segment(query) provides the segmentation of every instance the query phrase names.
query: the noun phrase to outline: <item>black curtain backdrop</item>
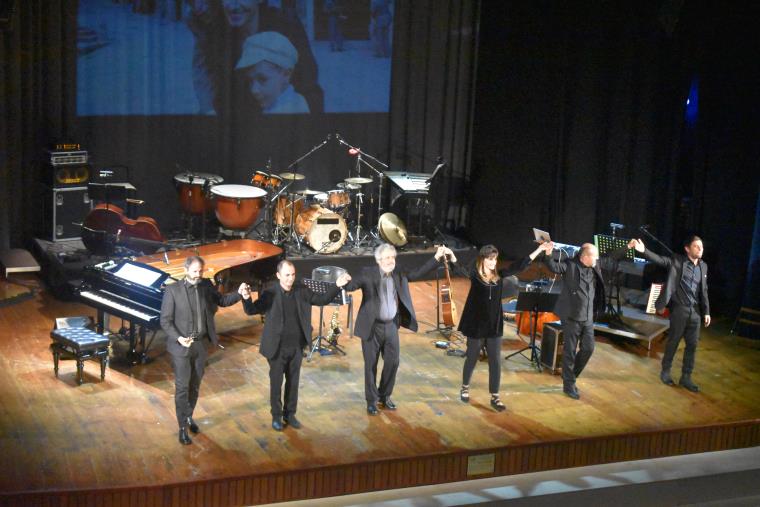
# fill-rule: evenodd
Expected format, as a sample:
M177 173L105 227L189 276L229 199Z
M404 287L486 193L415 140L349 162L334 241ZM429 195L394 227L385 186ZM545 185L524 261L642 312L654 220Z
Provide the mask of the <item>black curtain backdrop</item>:
M686 231L696 231L705 238L706 259L711 265L711 289L716 310L733 310L740 300L750 245L758 178L757 117L758 49L751 34L757 29L758 9L751 3L685 2L545 2L484 2L482 11L474 119L473 170L467 197L472 206L469 233L475 244L493 242L509 257L521 256L531 249L532 227L546 228L557 241L574 244L593 241L593 233L609 233L609 222L626 224L623 237L642 236L637 227L648 224L649 230L678 252ZM684 123L685 102L693 79L699 79L699 117L695 127Z

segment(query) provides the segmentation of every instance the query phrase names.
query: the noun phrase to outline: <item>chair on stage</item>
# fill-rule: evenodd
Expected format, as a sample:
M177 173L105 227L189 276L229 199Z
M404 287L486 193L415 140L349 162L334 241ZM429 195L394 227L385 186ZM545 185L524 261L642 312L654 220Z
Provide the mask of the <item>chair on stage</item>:
M59 359L75 359L77 364L77 384L81 385L83 381L83 367L85 359L95 359L100 361L100 379L104 380L108 358L109 338L90 329L86 325L92 325L92 320L88 317L56 318L56 326L50 333L52 341L50 347L53 355L55 376L58 377Z

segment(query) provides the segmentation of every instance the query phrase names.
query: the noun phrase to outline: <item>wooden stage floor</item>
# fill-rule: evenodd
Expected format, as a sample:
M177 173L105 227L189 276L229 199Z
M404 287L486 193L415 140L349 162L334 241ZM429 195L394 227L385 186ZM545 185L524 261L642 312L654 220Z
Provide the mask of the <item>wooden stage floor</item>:
M0 309L0 493L0 505L243 505L335 495L610 462L760 445L760 350L756 343L727 335L727 324L719 320L702 335L694 378L703 390L698 394L662 385L657 378L663 342L656 339L650 352L643 345L598 339L595 353L578 384L582 397L578 402L562 395L560 377L536 372L525 359L503 361L502 397L509 410L499 414L490 409L485 361L476 366L469 406L458 400L463 358L448 356L432 344L440 336L426 333L435 323L435 281L413 283L412 293L421 323L420 333L401 332L402 356L394 398L399 410L368 417L363 395L363 368L359 338L348 338L345 306L339 313L347 356L318 356L303 366L298 414L304 429L275 432L270 427L267 362L257 351L262 325L258 317L247 318L239 305L221 310L216 318L224 347L211 355L195 416L202 430L189 447L177 443L171 367L161 339L151 348L151 363L130 367L114 359L102 382L96 362L85 363L85 384L76 386L74 361L62 361L59 379L54 378L49 334L55 317L95 314L84 305L60 302L43 290L32 299ZM511 326L505 328L504 355L524 345ZM461 307L470 282L460 278L454 281L455 299ZM673 371L680 369L680 350ZM328 323L333 307L325 308Z

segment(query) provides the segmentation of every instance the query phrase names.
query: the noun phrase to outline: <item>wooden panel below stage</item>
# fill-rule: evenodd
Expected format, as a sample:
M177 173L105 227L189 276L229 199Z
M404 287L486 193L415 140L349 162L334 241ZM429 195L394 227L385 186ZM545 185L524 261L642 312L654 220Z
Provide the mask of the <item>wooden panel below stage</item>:
M115 359L101 383L96 363L85 364L85 384L76 387L74 361L62 362L59 380L54 377L48 336L54 317L94 313L83 305L58 302L44 292L27 301L0 309L0 468L0 505L243 505L411 486L609 462L760 445L760 351L747 340L715 334L721 323L703 334L694 377L704 392L696 394L662 385L657 378L662 343L656 340L650 353L642 345L598 340L595 354L578 383L582 399L575 402L562 394L560 377L535 372L524 359L502 361L502 397L509 409L499 415L488 405L486 362L478 363L472 383L472 400L468 406L458 400L463 360L433 347L437 334L424 334L435 325L435 281L413 283L413 296L421 322L420 334L402 332L402 360L394 397L400 409L371 418L365 411L360 339L340 336L348 356L316 356L302 371L298 414L305 428L277 433L270 428L267 363L258 352L261 321L244 315L239 306L221 310L217 318L225 350L212 353L195 416L203 431L187 448L177 442L171 367L160 338L152 348L152 363L129 368ZM512 327L506 327L505 354L522 346ZM469 281L454 280L456 301L462 305ZM468 475L468 468L479 464L484 474ZM346 306L339 315L345 327ZM334 307L325 308L327 322Z

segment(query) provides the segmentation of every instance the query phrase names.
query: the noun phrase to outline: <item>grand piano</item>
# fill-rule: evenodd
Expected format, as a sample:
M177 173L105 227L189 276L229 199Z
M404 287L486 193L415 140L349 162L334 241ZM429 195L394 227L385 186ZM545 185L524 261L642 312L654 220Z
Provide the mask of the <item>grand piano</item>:
M78 295L81 301L97 310L97 330L100 334L107 328L106 315L116 316L129 325L123 325L119 333L129 341L128 361L133 364L146 361L148 351L156 332L160 327L160 311L165 285L179 281L184 277L184 261L188 256L198 255L204 258L205 264L203 276L212 279L220 290L230 290L232 284L244 281L258 286L275 274L277 264L283 256L283 250L271 244L253 240L241 239L176 250L130 259L109 261L86 268L82 285L78 289ZM151 340L146 344L146 331L152 331Z

